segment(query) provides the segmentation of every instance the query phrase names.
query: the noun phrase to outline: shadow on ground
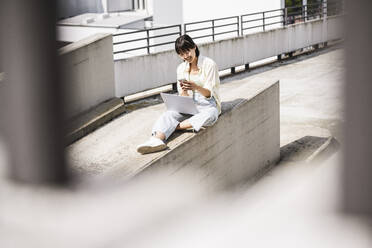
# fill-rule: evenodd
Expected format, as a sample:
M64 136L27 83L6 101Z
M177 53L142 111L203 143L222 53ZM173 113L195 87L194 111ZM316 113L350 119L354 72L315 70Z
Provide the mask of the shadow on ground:
M307 162L324 160L328 158L340 148L340 143L333 137L323 137L309 136L305 136L288 144L280 148L280 161L296 162L301 161L305 161Z

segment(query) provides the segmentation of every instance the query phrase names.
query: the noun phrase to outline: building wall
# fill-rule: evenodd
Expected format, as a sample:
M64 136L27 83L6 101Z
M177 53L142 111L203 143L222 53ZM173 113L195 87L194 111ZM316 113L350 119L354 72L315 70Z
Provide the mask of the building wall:
M188 22L200 21L224 17L246 14L268 10L278 9L282 8L284 4L283 0L267 0L263 1L247 0L231 0L227 2L226 1L204 0L203 1L197 0L148 0L148 6L149 10L153 10L155 23L167 25L187 23Z
M182 24L184 21L185 16L186 16L183 9L183 0L153 0L152 3L153 14L153 18L155 25L171 25Z
M281 8L281 0L267 0L263 1L249 0L234 0L226 1L204 0L203 1L197 0L188 0L183 2L184 22L188 22L199 21L210 19L233 16L246 14L268 10L279 9Z

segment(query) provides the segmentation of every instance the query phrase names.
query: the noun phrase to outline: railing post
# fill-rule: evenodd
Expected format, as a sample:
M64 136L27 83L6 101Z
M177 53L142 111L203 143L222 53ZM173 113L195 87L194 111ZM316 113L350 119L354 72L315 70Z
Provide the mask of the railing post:
M239 23L239 16L235 17L237 18L237 35L240 36L239 32L240 28Z
M173 92L177 92L178 91L177 82L173 83L172 84L172 90Z
M243 25L243 16L240 16L240 22L241 26L240 24L241 32L241 36L243 36L244 35L243 30L244 32Z
M265 12L261 12L263 13L263 31L265 31Z
M150 42L149 35L149 31L150 30L146 29L146 33L147 47L147 53L150 54Z
M184 27L183 34L186 34L187 33L186 28L187 28L187 24L185 22Z
M304 22L308 21L307 20L307 0L303 0L303 6L304 18Z
M286 26L287 22L287 8L284 8L283 11L283 26Z
M327 12L328 14L327 7L327 0L324 0L323 3L323 18L326 19L327 17Z
M214 42L215 40L215 35L214 24L214 20L212 20L212 38Z

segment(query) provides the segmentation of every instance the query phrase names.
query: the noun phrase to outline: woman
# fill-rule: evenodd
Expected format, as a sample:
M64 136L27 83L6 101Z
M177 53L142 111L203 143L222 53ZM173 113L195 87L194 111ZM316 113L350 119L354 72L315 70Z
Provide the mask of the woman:
M199 49L192 39L187 35L182 35L175 41L175 49L177 53L184 61L177 67L177 86L179 95L184 96L192 96L194 100L199 113L194 115L189 115L183 114L173 111L167 111L161 115L154 125L152 131L152 137L146 142L137 147L138 152L144 154L163 150L168 147L164 143L175 130L183 130L191 128L198 132L202 126L211 126L216 122L221 111L221 103L219 93L220 80L219 79L218 68L215 62L209 58L200 55Z

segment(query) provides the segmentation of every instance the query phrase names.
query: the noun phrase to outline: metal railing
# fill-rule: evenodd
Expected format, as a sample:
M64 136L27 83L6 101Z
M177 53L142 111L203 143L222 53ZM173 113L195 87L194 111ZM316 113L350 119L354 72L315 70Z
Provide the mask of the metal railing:
M136 31L118 34L114 34L113 37L127 36L135 34L146 33L145 37L113 42L114 47L119 45L133 42L146 41L146 44L138 47L127 49L114 51L115 54L144 49L150 54L151 52L150 48L165 45L173 44L175 39L171 41L151 44L151 40L157 38L174 36L175 35L189 34L194 40L198 40L204 42L210 38L214 41L221 37L226 38L226 34L233 34L228 37L236 37L245 35L245 30L256 31L265 31L268 29L284 26L315 19L320 19L326 16L338 15L344 13L344 8L343 1L331 2L326 4L323 2L284 8L260 12L252 13L244 15L213 19L187 23L183 24L183 33L181 25L175 25ZM158 35L150 36L151 31L170 29L168 28L178 28L178 32L171 32Z
M284 11L285 13L285 9L275 9L277 10L273 10L267 11L254 13L243 15L241 17L241 34L244 35L244 30L262 28L262 31L266 31L266 27L276 24L283 24L283 20L285 16ZM252 26L247 26L244 24L252 24ZM274 20L277 19L280 18L280 21ZM246 20L248 19L247 18L253 18L251 19Z
M196 22L192 22L184 24L184 34L189 34L202 31L210 31L210 34L204 34L200 36L193 36L193 40L198 39L211 37L213 42L214 41L216 40L216 36L232 33L236 33L236 36L239 36L239 16L231 16L233 17L228 17L208 20ZM231 30L222 30L222 28L226 28L227 27L233 27L233 29ZM205 23L207 27L200 27L199 28L200 24L205 25ZM197 28L189 29L194 26L197 26Z
M131 43L133 42L146 41L146 45L132 48L114 51L114 54L129 52L130 51L146 49L147 50L147 54L150 54L150 48L160 46L166 45L175 43L173 42L175 41L168 42L164 42L155 44L151 44L151 40L156 38L167 37L176 35L178 36L182 35L182 29L181 25L174 25L170 26L162 27L135 31L117 34L114 34L113 37L124 37L124 38L130 35L136 34L141 35L145 34L145 37L138 38L125 40L121 41L113 42L114 48L118 45ZM178 28L178 32L174 32L151 36L150 34L154 31L161 30L169 29L172 28Z

